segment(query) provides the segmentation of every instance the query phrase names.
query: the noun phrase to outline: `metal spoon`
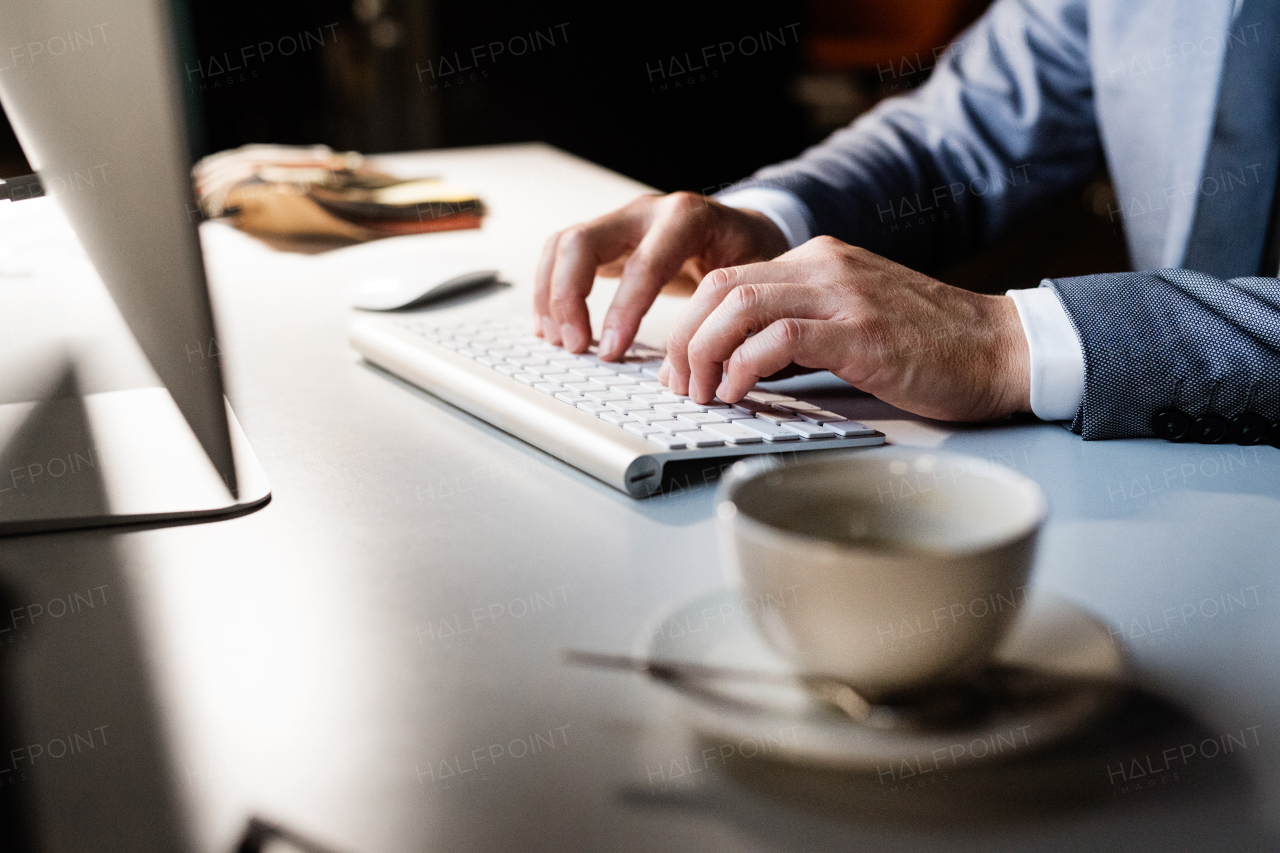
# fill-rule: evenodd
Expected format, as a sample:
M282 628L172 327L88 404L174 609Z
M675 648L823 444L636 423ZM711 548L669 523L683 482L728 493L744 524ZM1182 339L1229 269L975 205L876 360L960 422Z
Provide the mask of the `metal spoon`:
M707 687L708 682L717 681L794 686L798 683L860 725L880 730L943 730L971 724L998 707L1038 700L1080 690L1118 689L1118 684L1085 677L1047 673L1026 667L995 665L971 682L939 686L904 703L873 703L842 680L825 676L797 675L568 649L561 653L567 663L590 667L639 672L701 698L752 710L761 710L761 706L739 698L732 698Z

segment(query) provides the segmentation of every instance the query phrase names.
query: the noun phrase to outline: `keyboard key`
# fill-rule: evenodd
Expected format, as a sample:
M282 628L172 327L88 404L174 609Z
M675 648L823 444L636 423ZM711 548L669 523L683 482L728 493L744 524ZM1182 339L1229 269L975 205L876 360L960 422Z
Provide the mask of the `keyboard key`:
M610 408L619 412L633 413L637 412L652 413L652 409L644 404L634 401L629 400L609 402Z
M628 375L614 375L616 376L601 377L597 380L609 387L616 388L625 387L629 389L638 388L638 383L634 376Z
M810 411L800 412L800 416L805 420L813 423L822 424L830 422L846 421L845 417L829 411L823 410L816 411Z
M576 408L594 416L598 416L602 414L610 411L607 405L588 400L577 404Z
M530 356L510 358L507 361L518 366L537 365L544 365L547 363L545 359L539 356Z
M644 423L651 423L664 420L673 420L670 416L664 413L659 413L652 409L633 409L628 412Z
M674 404L684 402L683 398L667 392L661 392L657 393L649 393L633 394L632 399L649 405L666 404Z
M675 437L683 440L691 447L699 448L724 446L725 442L724 439L705 431L699 430L697 431L689 431L676 433Z
M736 422L727 422L729 423L703 424L702 430L726 441L736 444L746 444L763 442L763 437L759 433L749 429Z
M661 432L654 432L644 436L651 442L669 450L679 449L686 447L686 441L681 438Z
M476 362L490 368L496 367L499 364L504 363L505 359L490 355L486 355L475 358Z
M655 380L643 379L638 382L639 387L643 389L647 392L658 393L669 392L670 388Z
M664 432L656 427L636 421L634 420L626 424L622 427L627 431L639 436L644 437L653 434L660 434ZM607 416L602 416L602 418L607 418Z
M542 381L542 377L538 374L526 373L517 373L512 377L517 381L525 385L531 386Z
M828 439L837 437L834 432L826 430L820 425L801 420L784 423L781 426L785 429L795 432L807 439Z
M682 413L677 416L677 420L700 426L708 424L724 422L716 414L701 412L695 412L693 413Z
M611 390L597 391L587 392L584 396L593 401L601 403L611 403L628 401L629 398L623 393Z
M613 411L608 411L600 415L600 419L613 425L620 426L631 423L639 424L640 422L634 417L624 413Z
M564 383L567 387L575 392L584 394L588 392L599 391L603 391L607 390L605 386L597 382L591 381L585 381L583 382L574 382Z
M727 410L731 407L715 398L710 404L701 404L690 399L685 402L697 407L702 412L721 410Z
M540 364L527 364L521 365L521 372L532 373L540 375L569 375L562 369L548 364L542 363Z
M541 382L533 385L536 390L546 394L553 395L566 390L562 384L554 382Z
M747 414L753 417L757 412L768 411L775 411L770 404L753 401L754 400L744 399L733 405L733 409Z
M799 434L785 429L781 426L765 420L757 419L744 420L746 419L732 422L762 436L764 440L772 442L785 441L795 441L800 439Z
M523 369L514 365L504 363L496 366L494 369L501 374L508 376L512 376L519 372L523 372Z
M706 414L714 415L718 422L725 422L733 420L742 419L749 417L741 413L734 412L732 409L724 408L716 408L707 410Z
M538 373L542 376L544 381L564 384L575 381L573 377L568 373L564 372L553 372L561 369L548 366L546 370L529 369L527 372L533 372Z
M440 346L455 351L464 346L464 343L448 338L443 338L438 342Z
M602 367L575 367L570 370L570 373L584 380L595 379L602 377L610 377L614 375L612 371Z
M615 370L620 374L635 375L640 374L641 366L637 364L623 361L625 362L617 362L613 363Z
M664 420L653 420L648 422L649 425L657 428L667 433L673 434L677 432L688 431L692 428L690 424L673 419L668 419Z
M841 421L837 422L829 422L822 425L824 429L832 432L841 437L855 437L869 435L873 435L876 431L860 422L854 421Z
M770 404L780 402L794 402L795 398L785 395L762 391L752 391L745 394L745 399L750 400L754 402Z
M660 403L653 406L655 411L667 413L671 417L687 413L696 413L700 411L696 406L683 402L676 403Z
M589 368L595 366L593 363L585 359L576 357L569 357L571 358L551 359L551 363L566 369L571 369L579 367L584 367Z
M555 399L568 404L573 405L583 402L589 402L585 397L579 394L566 390L555 394Z
M818 411L822 408L814 404L801 401L791 401L787 402L777 402L773 404L774 408L799 414L808 411Z
M760 419L777 424L800 420L795 415L779 412L761 412L756 415L756 419Z

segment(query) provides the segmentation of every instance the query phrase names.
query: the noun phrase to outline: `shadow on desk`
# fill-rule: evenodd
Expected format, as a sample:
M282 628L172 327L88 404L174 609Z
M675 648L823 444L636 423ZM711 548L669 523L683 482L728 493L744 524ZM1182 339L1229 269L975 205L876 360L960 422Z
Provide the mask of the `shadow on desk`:
M131 584L121 564L117 544L108 534L92 531L0 540L0 852L9 853L61 850L179 851L189 849L177 781L174 777L141 629L132 607Z
M1026 831L1071 819L1103 819L1158 809L1164 815L1192 802L1197 812L1211 806L1219 816L1238 812L1237 819L1219 818L1214 843L1216 849L1275 850L1276 839L1265 841L1267 831L1250 817L1251 785L1239 752L1254 746L1246 729L1223 747L1224 734L1211 732L1169 702L1133 688L1111 713L1087 731L1046 751L955 769L887 765L866 773L828 771L761 758L735 758L718 767L721 785L682 790L630 789L621 795L633 807L690 810L710 814L761 840L762 847L825 849L813 835L814 823L782 820L774 809L823 819L838 836L841 828L898 831L1000 833ZM1223 825L1238 827L1240 838L1219 837ZM1179 849L1208 849L1187 838ZM789 826L807 837L789 837ZM1151 849L1174 849L1157 843ZM759 808L763 800L775 808Z

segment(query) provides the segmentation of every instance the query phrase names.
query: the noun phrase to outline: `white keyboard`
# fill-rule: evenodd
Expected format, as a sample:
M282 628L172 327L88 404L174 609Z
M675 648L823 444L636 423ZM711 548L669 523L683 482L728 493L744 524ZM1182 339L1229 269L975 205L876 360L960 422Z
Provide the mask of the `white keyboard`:
M352 345L368 360L560 458L634 497L647 497L659 488L666 463L680 460L883 444L884 436L865 425L790 396L755 389L734 406L717 400L706 406L671 392L656 379L663 353L642 345L634 346L620 362L605 362L591 353L577 356L532 335L529 324L518 321L494 321L436 325L428 321L362 320L353 330Z

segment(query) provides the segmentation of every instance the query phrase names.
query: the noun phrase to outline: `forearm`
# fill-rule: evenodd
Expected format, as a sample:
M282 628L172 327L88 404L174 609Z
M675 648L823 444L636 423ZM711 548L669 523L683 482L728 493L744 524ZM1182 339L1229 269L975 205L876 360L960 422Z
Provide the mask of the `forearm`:
M1219 279L1187 270L1160 270L1079 277L1048 282L1059 296L1080 337L1085 363L1085 380L1081 404L1071 428L1087 439L1097 439L1156 435L1151 419L1159 412L1176 408L1192 419L1213 415L1229 421L1249 411L1272 423L1280 419L1280 281L1270 278Z
M827 234L922 270L966 255L998 236L1040 202L1083 179L1099 162L1083 18L1073 0L1029 0L1021 3L999 2L946 52L927 84L909 96L887 100L849 127L794 160L764 169L728 193L746 186L774 187L795 194L810 212L815 234Z

